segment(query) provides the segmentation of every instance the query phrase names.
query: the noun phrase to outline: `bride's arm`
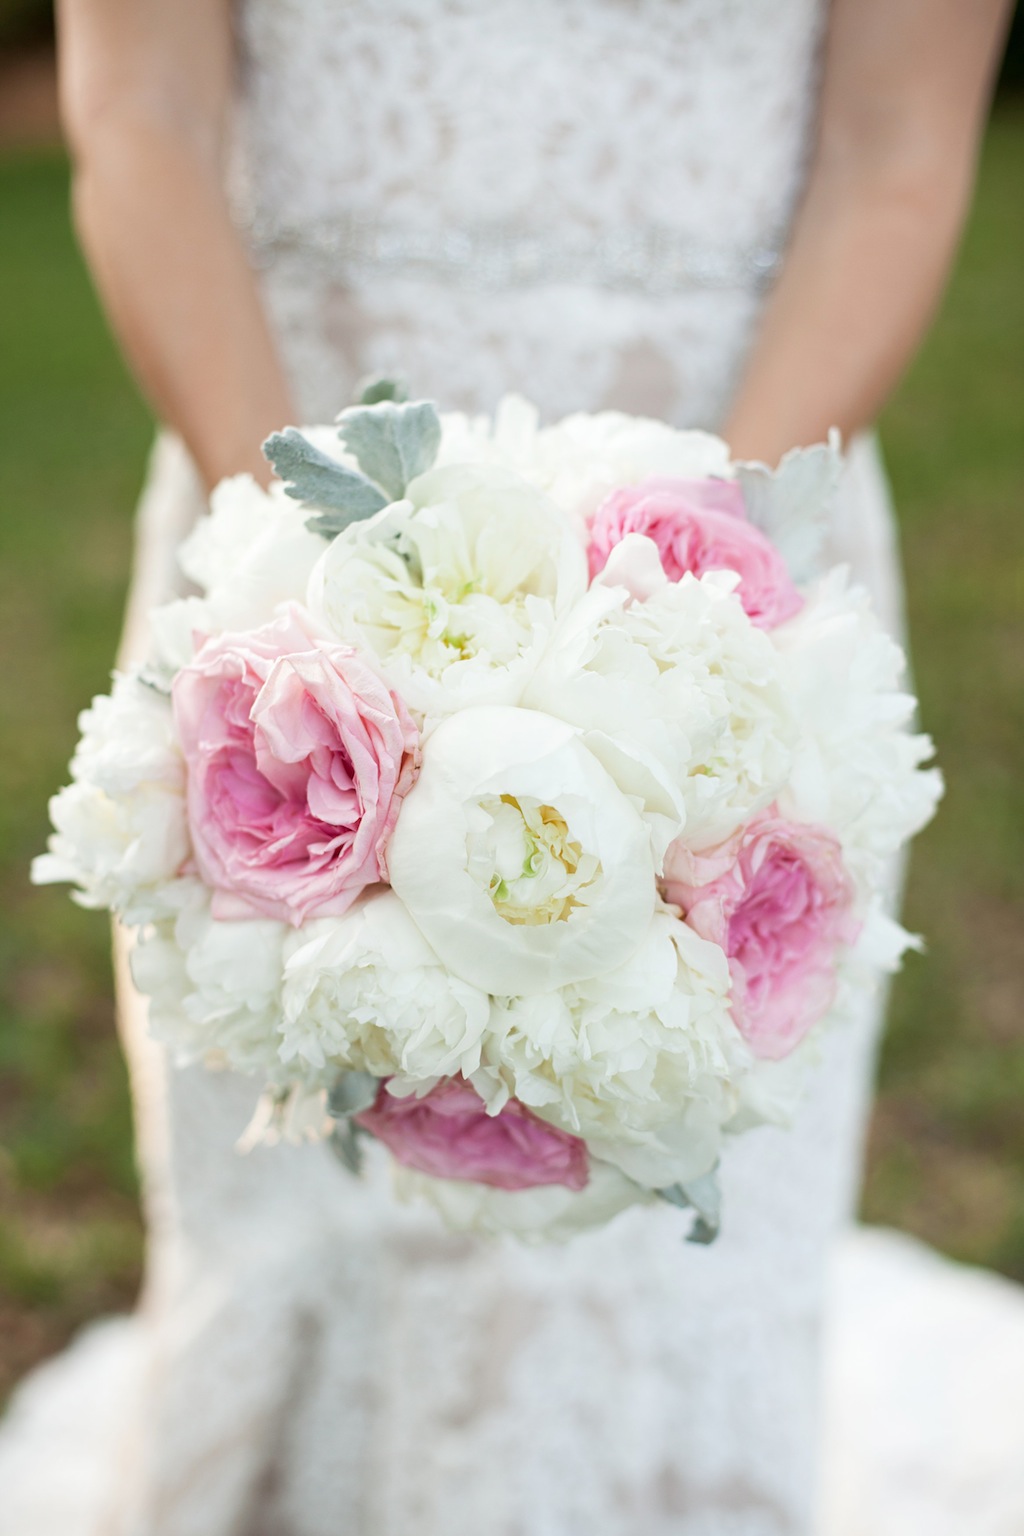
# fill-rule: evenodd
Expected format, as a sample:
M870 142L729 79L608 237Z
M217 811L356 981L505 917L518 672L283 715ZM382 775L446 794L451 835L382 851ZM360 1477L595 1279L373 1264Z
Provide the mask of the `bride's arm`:
M269 473L258 448L264 436L293 417L292 407L251 271L230 220L222 186L224 131L232 84L233 43L229 0L58 0L62 116L74 159L74 212L79 233L102 298L128 360L159 416L182 435L209 485L227 473L249 469L265 480Z
M977 148L1010 4L1005 0L832 0L815 156L785 260L724 433L737 455L774 462L790 447L823 439L833 424L846 436L872 422L917 346L941 292L970 198Z

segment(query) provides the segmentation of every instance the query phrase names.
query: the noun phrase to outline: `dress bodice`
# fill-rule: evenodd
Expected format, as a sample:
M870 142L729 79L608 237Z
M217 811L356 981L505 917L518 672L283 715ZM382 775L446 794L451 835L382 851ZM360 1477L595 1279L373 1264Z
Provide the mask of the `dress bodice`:
M239 13L239 101L235 204L268 288L304 405L337 410L351 371L396 367L449 403L484 407L508 387L524 389L552 413L613 403L708 424L719 414L780 251L801 181L814 106L823 0L389 0L377 6L349 0L246 0Z

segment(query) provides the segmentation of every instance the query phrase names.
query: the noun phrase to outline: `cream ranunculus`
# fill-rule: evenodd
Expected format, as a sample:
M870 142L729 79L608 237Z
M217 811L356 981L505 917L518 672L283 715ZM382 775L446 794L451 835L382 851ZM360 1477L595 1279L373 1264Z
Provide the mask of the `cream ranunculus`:
M559 614L585 590L587 577L584 549L568 521L542 493L500 465L476 464L437 468L411 482L405 499L347 530L330 544L311 574L309 606L328 630L373 655L387 679L413 710L437 716L480 703L516 704Z
M456 975L495 995L534 994L599 975L625 961L645 936L655 904L655 875L649 835L636 809L568 724L538 712L504 707L483 707L463 711L440 724L426 742L419 778L403 804L387 854L391 884L444 964Z

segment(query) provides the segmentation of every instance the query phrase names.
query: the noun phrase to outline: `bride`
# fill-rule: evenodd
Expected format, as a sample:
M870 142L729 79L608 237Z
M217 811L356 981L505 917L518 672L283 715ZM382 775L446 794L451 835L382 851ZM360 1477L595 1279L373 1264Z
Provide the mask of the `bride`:
M850 562L895 631L902 620L893 523L869 426L917 344L942 286L963 216L1008 2L1001 0L544 0L103 0L61 0L62 101L76 165L75 212L84 246L126 354L164 424L143 502L123 660L145 647L145 611L175 587L174 549L219 477L245 470L266 481L260 441L286 422L330 419L367 373L398 373L449 408L490 409L507 389L530 395L548 417L611 406L723 431L737 456L771 461L839 426L851 447L829 558ZM809 1536L819 1488L822 1340L829 1254L854 1208L881 1000L865 995L857 1025L833 1035L795 1130L751 1133L731 1149L723 1169L726 1233L710 1251L682 1245L675 1211L636 1210L563 1249L531 1249L446 1234L429 1211L395 1206L378 1161L358 1184L319 1146L236 1155L257 1089L248 1080L173 1069L150 1040L119 950L120 1017L133 1077L151 1251L139 1318L77 1363L78 1433L111 1468L51 1528L110 1536ZM20 1536L43 1536L42 1504L7 1447ZM117 1362L118 1405L103 1443L88 1428ZM827 1536L854 1536L853 1493L829 1503ZM899 1536L929 1530L910 1501ZM860 1488L840 1455L829 1476ZM880 1272L861 1253L858 1290Z

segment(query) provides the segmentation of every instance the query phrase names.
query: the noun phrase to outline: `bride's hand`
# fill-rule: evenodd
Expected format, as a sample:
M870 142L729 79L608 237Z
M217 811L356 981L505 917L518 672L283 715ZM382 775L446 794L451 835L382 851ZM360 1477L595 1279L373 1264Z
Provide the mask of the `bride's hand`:
M265 481L270 473L259 448L267 434L295 417L250 266L229 216L222 180L225 127L235 61L229 0L58 0L61 112L74 161L74 213L95 280L128 360L159 417L182 435L208 485L228 474L248 469Z
M822 440L834 424L847 436L872 423L916 347L941 293L970 197L979 137L984 125L991 84L1012 5L1006 0L832 0L826 41L822 98L814 158L779 280L765 310L764 321L724 433L736 456L775 462L789 447Z

